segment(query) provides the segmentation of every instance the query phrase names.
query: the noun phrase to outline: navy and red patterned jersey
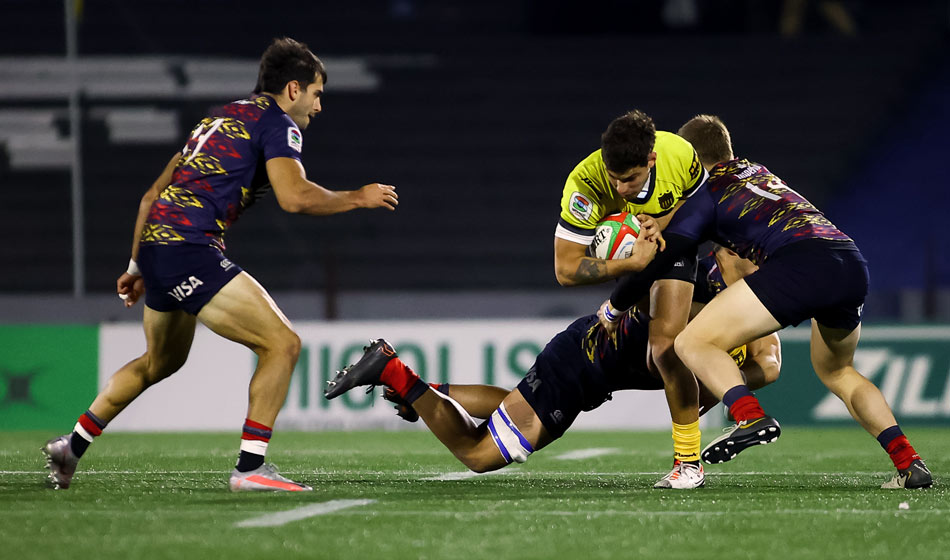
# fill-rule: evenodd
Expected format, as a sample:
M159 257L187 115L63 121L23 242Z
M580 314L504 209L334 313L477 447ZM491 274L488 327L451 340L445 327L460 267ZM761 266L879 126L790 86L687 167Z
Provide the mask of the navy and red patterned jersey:
M712 168L706 186L690 198L675 214L664 233L677 234L697 241L711 240L731 249L741 256L759 265L779 248L800 240L815 239L850 241L849 237L842 232L808 201L762 165L743 159L735 159Z
M264 163L271 158L285 157L299 160L302 144L302 133L289 116L269 96L254 96L248 99L236 101L215 110L195 127L182 153L169 184L153 203L143 229L140 243L165 245L186 244L211 245L224 250L224 234L246 209L271 189Z

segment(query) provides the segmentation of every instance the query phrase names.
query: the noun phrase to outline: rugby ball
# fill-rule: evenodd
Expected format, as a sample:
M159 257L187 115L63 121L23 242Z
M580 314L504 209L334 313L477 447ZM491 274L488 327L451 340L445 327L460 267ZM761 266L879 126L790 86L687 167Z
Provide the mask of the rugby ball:
M597 258L606 260L627 258L631 255L634 244L640 233L640 224L635 215L628 212L619 212L605 217L596 227L594 238L590 246L590 254Z

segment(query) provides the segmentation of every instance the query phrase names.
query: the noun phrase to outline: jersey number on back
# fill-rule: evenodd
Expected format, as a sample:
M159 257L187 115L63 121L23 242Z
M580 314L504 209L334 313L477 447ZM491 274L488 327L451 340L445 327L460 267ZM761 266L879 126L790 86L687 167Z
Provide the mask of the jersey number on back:
M196 127L192 134L191 139L197 138L198 140L193 150L189 153L189 149L187 143L182 153L186 158L184 163L188 163L197 156L208 139L224 122L225 118L217 118L209 123L203 122ZM204 132L206 125L208 126L207 132Z

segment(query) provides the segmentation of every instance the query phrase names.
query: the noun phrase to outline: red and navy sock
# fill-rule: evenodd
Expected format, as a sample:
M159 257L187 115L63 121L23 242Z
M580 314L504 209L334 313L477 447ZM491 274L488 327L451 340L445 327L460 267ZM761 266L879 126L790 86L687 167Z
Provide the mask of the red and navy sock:
M728 390L723 396L722 401L729 410L734 419L738 422L764 417L765 413L761 407L759 402L746 385L738 385Z
M235 469L241 472L246 472L254 470L263 465L269 440L272 436L272 428L257 422L253 421L248 418L245 421L243 428L239 459Z
M435 390L449 397L449 383L430 383L429 385Z
M429 389L429 385L427 384L408 366L398 358L393 358L388 362L381 375L380 380L395 391L406 401L411 405Z
M897 424L884 430L876 437L881 445L888 453L893 463L897 469L902 470L908 469L913 461L920 459L920 457Z
M70 439L70 447L73 453L77 457L81 457L89 447L95 437L98 437L106 427L107 423L95 415L88 409L79 418Z

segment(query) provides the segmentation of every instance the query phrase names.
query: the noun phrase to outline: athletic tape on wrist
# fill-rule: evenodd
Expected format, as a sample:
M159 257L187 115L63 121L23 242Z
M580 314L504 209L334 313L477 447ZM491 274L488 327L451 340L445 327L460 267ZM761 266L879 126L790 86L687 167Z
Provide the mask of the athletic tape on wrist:
M612 307L611 302L610 304L609 299L605 304L603 310L603 314L605 318L610 322L617 322L620 318L622 312Z
M126 273L130 275L137 276L141 276L141 272L135 260L134 259L130 259L128 267Z

